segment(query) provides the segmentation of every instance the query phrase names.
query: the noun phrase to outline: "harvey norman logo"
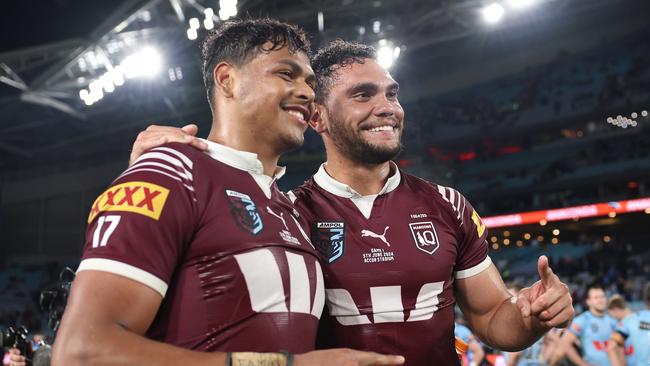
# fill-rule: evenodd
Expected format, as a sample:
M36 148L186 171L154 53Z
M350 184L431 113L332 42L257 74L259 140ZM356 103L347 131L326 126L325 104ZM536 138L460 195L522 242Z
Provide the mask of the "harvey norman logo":
M145 182L129 182L113 186L108 189L97 198L93 204L88 219L88 223L92 222L96 216L102 212L113 211L131 212L139 214L158 220L161 214L167 198L169 194L169 190L163 187L153 184Z

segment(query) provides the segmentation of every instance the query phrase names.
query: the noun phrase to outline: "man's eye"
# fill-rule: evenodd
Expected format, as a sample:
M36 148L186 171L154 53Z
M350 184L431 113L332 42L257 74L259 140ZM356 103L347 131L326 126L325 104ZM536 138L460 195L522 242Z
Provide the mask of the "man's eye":
M283 77L288 78L292 78L292 72L287 70L283 70L285 71L279 71L278 74L279 74Z

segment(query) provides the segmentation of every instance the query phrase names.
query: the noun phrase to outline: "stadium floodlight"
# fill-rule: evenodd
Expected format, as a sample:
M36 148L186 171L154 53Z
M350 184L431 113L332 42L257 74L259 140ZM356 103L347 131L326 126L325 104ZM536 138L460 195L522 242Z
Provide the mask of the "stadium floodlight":
M189 21L189 23L190 29L194 29L195 30L199 29L200 25L198 18L191 18Z
M375 33L379 33L381 29L381 21L377 20L373 22L373 26L372 26L374 34Z
M122 86L124 83L124 74L123 69L122 67L118 65L118 66L114 67L110 72L112 83L116 86Z
M206 18L212 18L214 15L214 10L211 8L209 7L204 9L204 14Z
M213 18L205 18L203 22L204 27L206 30L210 30L214 28L214 23L212 19Z
M641 113L642 118L643 117L647 117L648 116L648 112L647 110L643 110Z
M516 8L524 8L532 5L538 1L534 0L508 0L508 3L511 7Z
M142 50L127 57L120 65L123 69L126 77L131 78L142 76L146 77L150 77L157 74L161 66L161 58L159 53L153 48L149 46L145 46Z
M190 29L187 29L187 36L189 40L196 40L198 36L197 30L192 28L188 28Z
M324 15L322 11L319 11L317 15L317 20L319 33L324 31Z
M384 39L379 41L379 46L377 52L377 61L382 67L386 69L390 69L400 54L400 47L394 47L391 42Z
M79 95L81 100L86 100L89 96L89 91L86 89L82 89L81 91L80 89Z
M505 9L501 4L497 3L492 3L482 8L481 12L483 16L484 21L490 24L494 24L499 22L503 17L505 13Z
M219 16L222 21L224 21L228 19L237 15L237 0L219 0L219 4L220 8L219 12Z

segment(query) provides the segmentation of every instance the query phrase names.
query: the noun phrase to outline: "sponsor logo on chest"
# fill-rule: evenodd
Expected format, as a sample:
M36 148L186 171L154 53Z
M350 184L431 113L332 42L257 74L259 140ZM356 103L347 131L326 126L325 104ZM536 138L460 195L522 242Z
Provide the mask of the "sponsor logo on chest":
M422 251L428 254L432 254L438 249L440 245L436 230L432 222L428 221L429 222L423 222L409 223L409 227L411 231L414 242L417 248Z
M314 227L313 237L312 241L322 257L326 259L329 264L341 258L344 252L345 240L345 223L337 221L327 221L325 222L317 222Z
M396 259L393 251L386 250L383 248L391 246L386 236L391 226L385 226L384 230L380 233L376 233L372 230L366 229L361 230L361 238L367 237L367 241L378 244L381 248L371 248L369 252L362 253L363 263L377 263L393 261Z
M298 245L300 244L299 240L292 235L287 225L286 221L284 217L284 212L277 213L267 206L267 212L281 221L283 225L283 229L279 233L280 237L286 242L293 244Z
M243 230L253 235L257 235L262 231L264 226L260 215L256 206L251 197L243 193L228 189L225 190L228 200L228 204L235 223Z

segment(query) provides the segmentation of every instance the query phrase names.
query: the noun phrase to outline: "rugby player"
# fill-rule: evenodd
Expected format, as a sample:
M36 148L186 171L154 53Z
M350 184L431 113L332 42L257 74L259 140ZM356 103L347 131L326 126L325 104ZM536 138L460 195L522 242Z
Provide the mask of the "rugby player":
M557 364L563 356L567 357L572 363L578 366L586 366L590 365L605 366L610 366L607 350L607 344L610 337L616 326L616 320L607 313L607 298L604 290L602 286L595 284L591 284L587 289L587 294L586 303L588 310L577 316L573 321L568 329L562 336L559 349L561 352L555 355L552 365ZM573 346L578 344L582 352L582 357Z
M643 301L647 309L632 313L621 320L618 324L616 330L612 335L609 344L611 348L610 356L610 360L613 366L646 366L650 364L650 281L645 286L643 292Z
M377 62L372 47L337 40L319 51L311 63L317 76L316 109L310 124L322 136L327 152L327 161L309 181L289 194L311 231L312 241L319 251L324 272L329 315L322 320L325 346L342 346L405 355L407 365L458 364L454 343L454 305L457 301L474 333L488 345L504 350L520 350L532 344L551 328L567 326L574 314L568 289L551 270L546 257L540 257L537 264L540 280L514 298L508 292L498 271L487 255L486 228L479 216L466 199L456 190L428 182L400 171L391 160L400 152L404 112L398 101L398 84ZM164 139L188 143L186 132L177 128L150 126L136 141L134 152L155 145Z
M94 203L89 216L86 241L80 266L53 350L52 365L368 365L398 365L404 358L343 349L308 352L314 349L318 323L324 304L323 276L316 251L300 227L291 201L278 190L275 182L285 171L276 165L281 154L301 145L312 109L314 75L309 62L309 44L303 32L295 26L266 19L228 22L206 40L203 51L205 80L213 116L206 154L184 144L166 144L141 155Z

